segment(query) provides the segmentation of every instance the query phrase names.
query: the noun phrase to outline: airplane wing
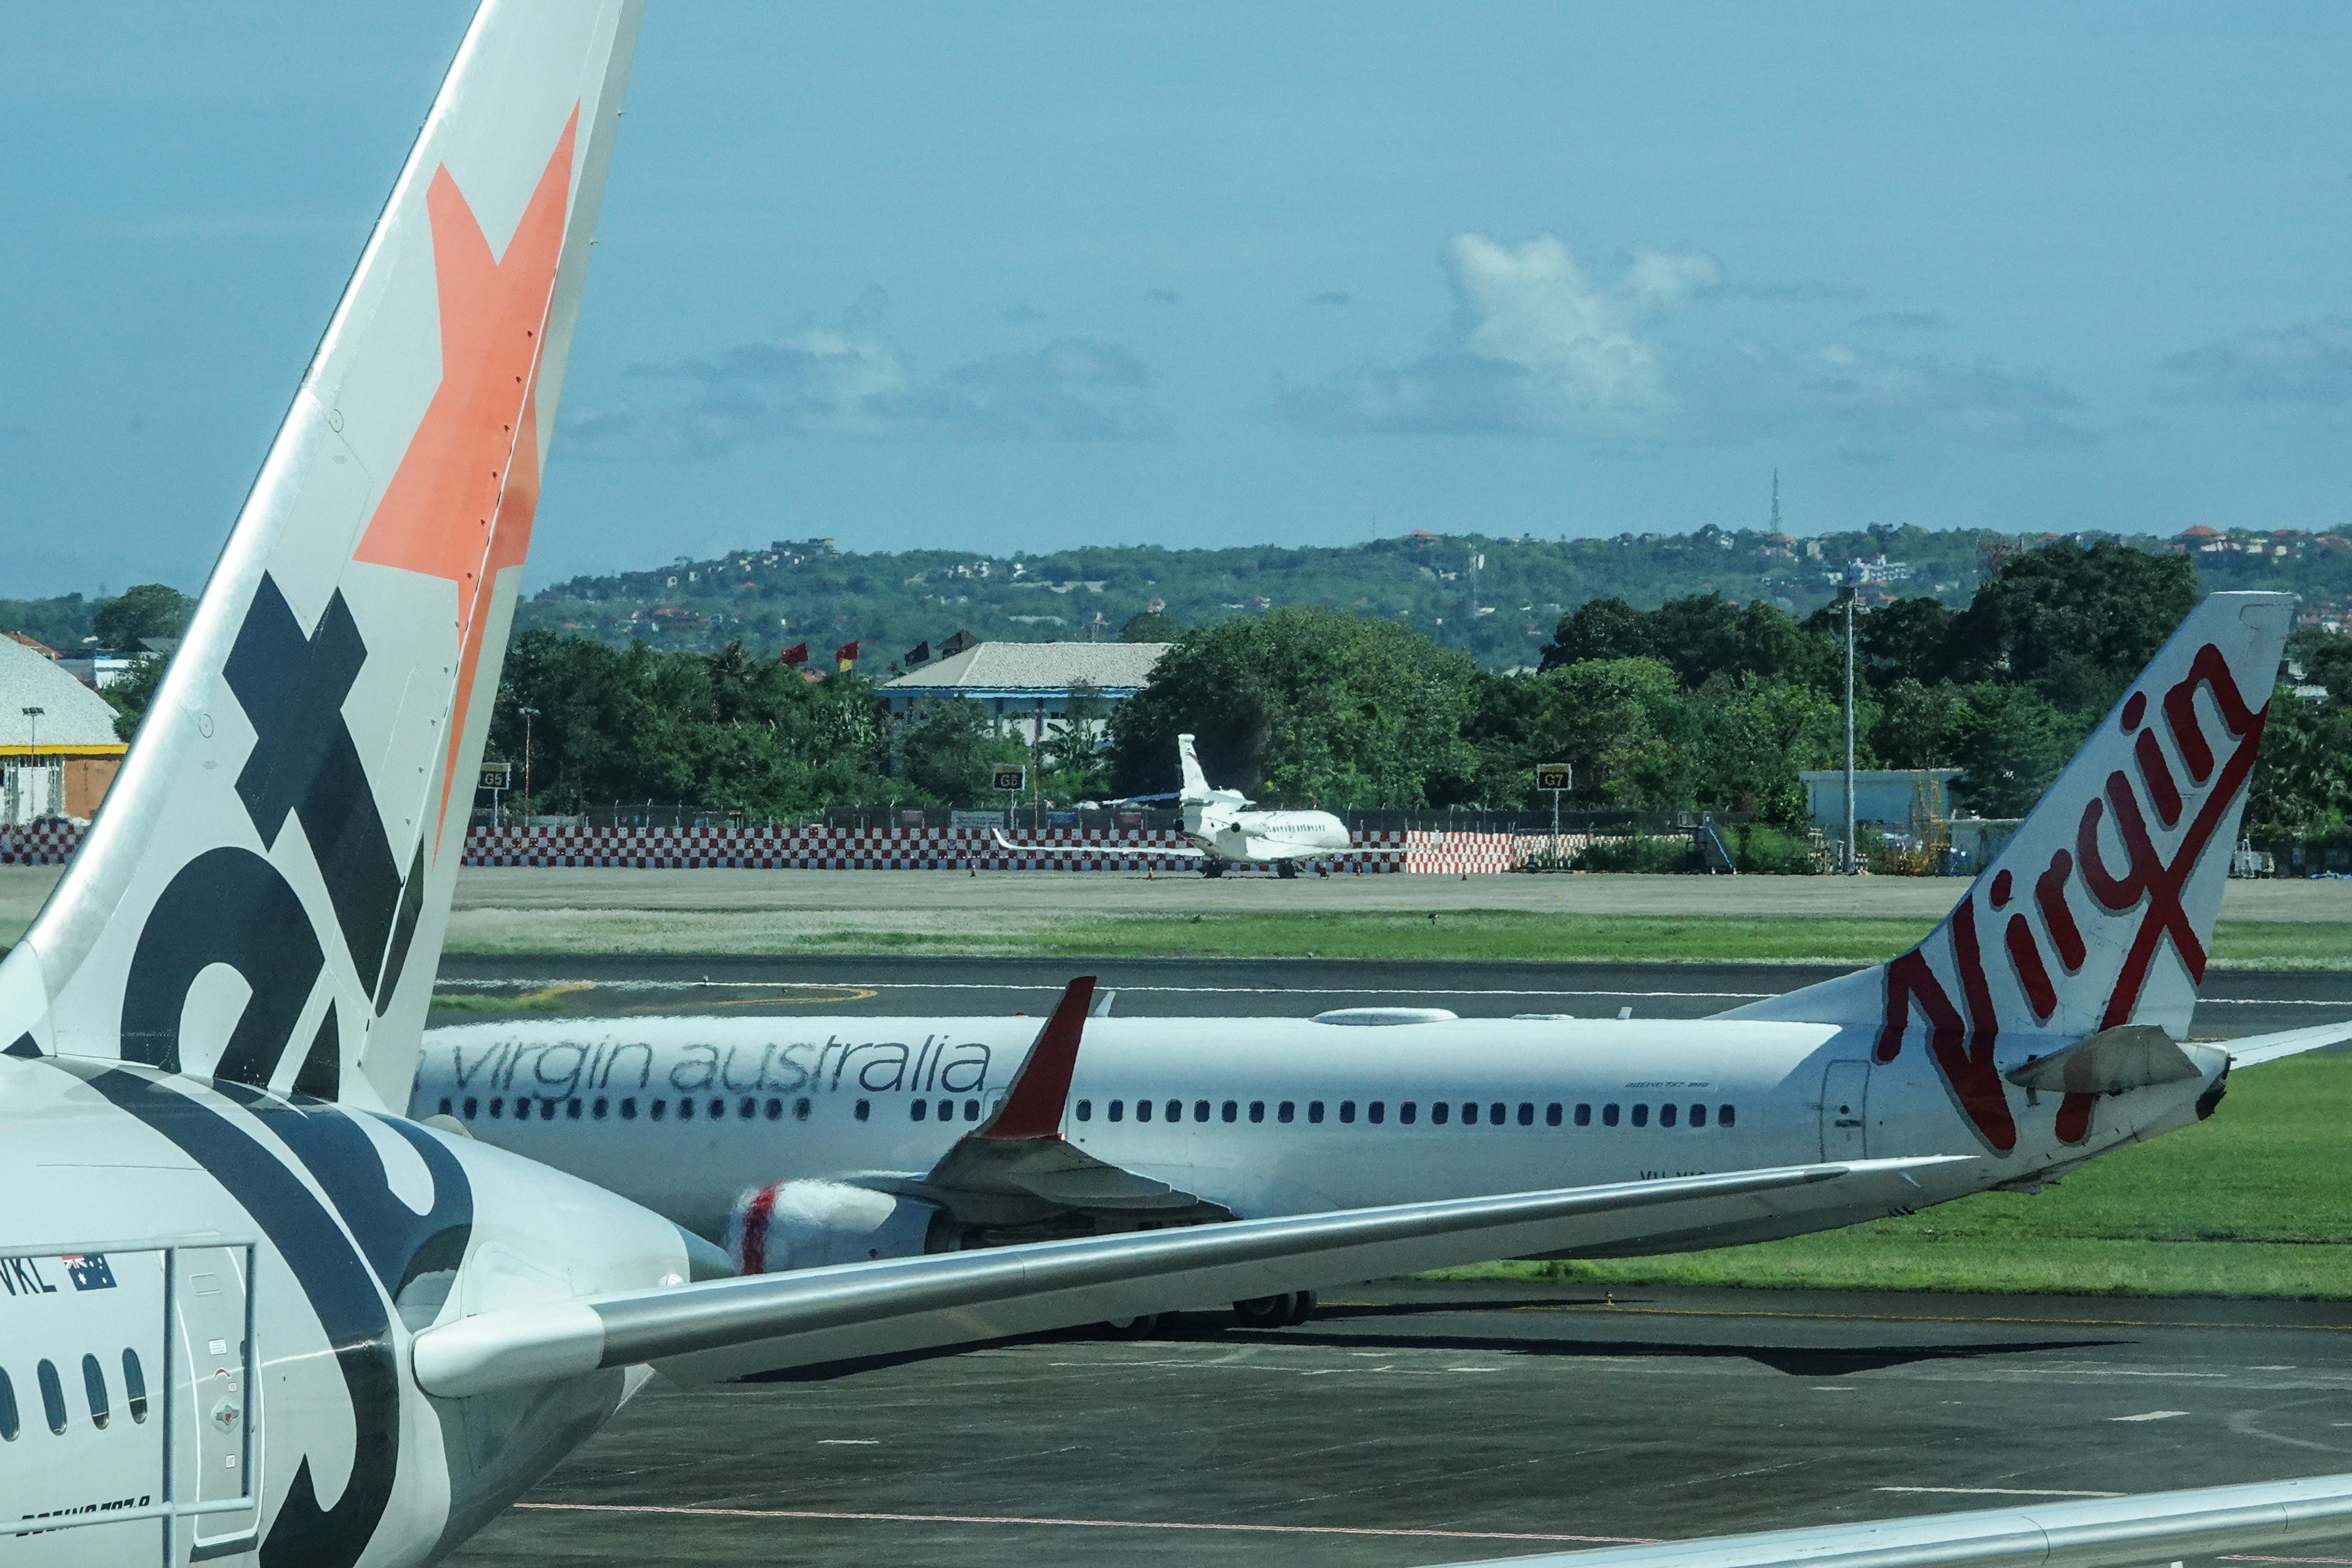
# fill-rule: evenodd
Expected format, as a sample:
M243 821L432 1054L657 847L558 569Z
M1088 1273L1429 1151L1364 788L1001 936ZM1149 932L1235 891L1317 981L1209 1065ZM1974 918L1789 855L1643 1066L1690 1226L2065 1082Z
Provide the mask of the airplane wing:
M2352 1040L2352 1019L2307 1028L2239 1038L2221 1043L2229 1051L2232 1070Z
M2338 1475L1942 1514L1489 1560L1455 1568L1781 1568L1801 1563L1807 1568L2122 1568L2342 1538L2352 1531L2352 1475Z
M1811 1165L1182 1227L860 1263L490 1311L424 1331L412 1342L416 1381L435 1395L464 1397L646 1363L688 1384L796 1366L1007 1336L1507 1257L1591 1248L1637 1234L1698 1231L1779 1214L1798 1198L1817 1209L1825 1184L1843 1189L1855 1211L1900 1208L1918 1192L1908 1173L1960 1155Z
M1090 975L1074 979L1015 1073L1003 1100L988 1120L958 1141L924 1178L887 1183L893 1193L938 1204L966 1224L986 1227L1019 1226L1076 1214L1128 1225L1144 1219L1163 1226L1228 1221L1237 1217L1224 1206L1093 1157L1059 1134L1085 1021L1090 1015L1097 979Z
M1066 856L1083 853L1100 853L1146 855L1189 859L1205 858L1205 852L1191 847L1159 844L1128 845L1019 844L1012 841L999 829L992 829L992 835L999 847L1014 853Z

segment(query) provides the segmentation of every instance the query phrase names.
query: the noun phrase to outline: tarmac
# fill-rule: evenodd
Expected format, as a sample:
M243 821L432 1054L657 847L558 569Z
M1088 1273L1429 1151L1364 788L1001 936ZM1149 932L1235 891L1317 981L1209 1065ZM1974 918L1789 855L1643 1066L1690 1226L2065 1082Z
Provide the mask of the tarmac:
M1290 1331L1239 1331L1221 1314L1181 1318L1142 1342L1080 1332L688 1391L656 1381L544 1482L449 1561L467 1568L609 1563L1042 1568L1130 1562L1374 1568L2352 1470L2352 1308L2329 1304L1639 1289L1606 1295L1575 1284L1391 1282L1332 1292L1316 1321ZM2346 1546L2305 1545L2270 1562L2342 1563Z
M1118 1015L1157 1016L1304 1016L1339 1007L1410 1005L1444 1007L1468 1018L1537 1013L1612 1018L1623 1007L1638 1017L1696 1018L1847 972L1846 965L1651 963L1171 959L1048 960L906 956L489 955L450 953L440 963L442 994L544 994L548 1010L576 1015L660 1014L959 1016L1048 1013L1071 977L1092 973ZM2352 1018L2352 972L2265 972L2215 969L2207 973L2194 1026L2196 1037L2222 1039ZM480 1016L443 1010L434 1022L476 1022Z

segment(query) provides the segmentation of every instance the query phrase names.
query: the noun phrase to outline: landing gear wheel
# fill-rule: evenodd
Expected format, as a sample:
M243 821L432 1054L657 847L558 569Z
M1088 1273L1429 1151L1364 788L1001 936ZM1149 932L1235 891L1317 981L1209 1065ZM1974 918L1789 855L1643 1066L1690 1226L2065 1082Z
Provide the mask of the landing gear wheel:
M1221 862L1209 860L1203 862L1201 868L1203 878L1214 879L1223 877L1226 867Z
M1238 1326L1248 1329L1269 1330L1285 1326L1289 1322L1295 1299L1290 1294L1279 1294L1262 1298L1235 1301L1233 1308Z
M1282 879L1291 879L1298 877L1298 868L1295 861L1277 861L1276 869L1278 878Z
M1133 1340L1148 1338L1155 1330L1158 1322L1158 1314L1142 1314L1135 1317L1106 1321L1104 1327L1112 1337Z
M1302 1325L1310 1321L1316 1312L1318 1305L1317 1293L1311 1289L1295 1293L1290 1300L1287 1323L1291 1326Z

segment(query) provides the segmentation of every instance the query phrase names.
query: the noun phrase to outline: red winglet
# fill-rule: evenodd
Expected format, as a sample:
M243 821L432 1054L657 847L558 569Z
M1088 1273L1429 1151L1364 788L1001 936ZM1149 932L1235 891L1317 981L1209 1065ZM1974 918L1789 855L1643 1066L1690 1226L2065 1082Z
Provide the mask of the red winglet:
M1057 1136L1097 978L1090 975L1074 978L1017 1071L1005 1100L988 1122L971 1135L987 1140L1016 1140Z

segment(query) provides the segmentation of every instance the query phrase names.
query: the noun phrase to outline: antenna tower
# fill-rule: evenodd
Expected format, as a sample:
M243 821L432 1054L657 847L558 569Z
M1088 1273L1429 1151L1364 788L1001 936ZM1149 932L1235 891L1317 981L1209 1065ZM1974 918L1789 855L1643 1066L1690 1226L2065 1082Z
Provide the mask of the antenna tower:
M1770 521L1769 529L1773 534L1778 535L1783 532L1779 490L1778 473L1776 467L1772 474Z

